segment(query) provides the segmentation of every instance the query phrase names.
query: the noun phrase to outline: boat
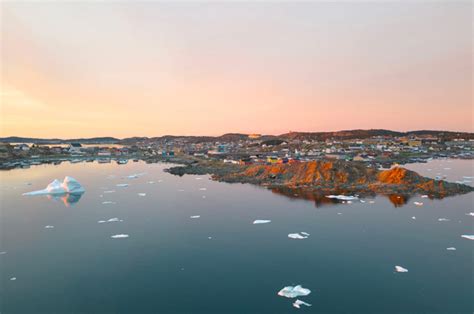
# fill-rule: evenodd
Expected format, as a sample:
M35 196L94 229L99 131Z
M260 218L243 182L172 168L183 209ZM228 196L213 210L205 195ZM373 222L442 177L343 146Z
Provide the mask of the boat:
M98 159L98 163L109 163L112 161L109 159Z
M120 159L116 160L116 163L120 165L125 164L129 163L128 162L128 159Z
M82 161L79 159L73 159L69 161L71 162L69 163L78 163Z

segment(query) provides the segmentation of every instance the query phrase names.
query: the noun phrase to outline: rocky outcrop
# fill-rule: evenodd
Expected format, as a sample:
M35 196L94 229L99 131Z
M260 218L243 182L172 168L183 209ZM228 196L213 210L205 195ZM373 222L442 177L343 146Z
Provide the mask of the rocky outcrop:
M400 167L396 167L389 170L379 170L360 162L334 161L311 161L291 164L259 165L255 164L246 166L236 165L225 165L221 163L210 162L200 163L183 167L175 167L168 170L175 174L211 174L213 179L220 181L229 182L249 183L267 186L273 188L282 188L303 190L310 193L324 194L331 193L357 193L362 195L375 193L403 195L426 194L436 198L471 192L474 188L466 185L431 179L421 176L415 172Z

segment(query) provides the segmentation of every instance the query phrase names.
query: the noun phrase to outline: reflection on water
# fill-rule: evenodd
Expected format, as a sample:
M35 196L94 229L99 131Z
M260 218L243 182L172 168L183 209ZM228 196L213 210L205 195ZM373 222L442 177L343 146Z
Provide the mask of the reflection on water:
M68 207L72 206L77 203L78 203L81 198L83 194L84 193L76 193L72 194L68 193L67 194L57 195L47 195L47 198L51 200L58 201L62 202L66 207Z

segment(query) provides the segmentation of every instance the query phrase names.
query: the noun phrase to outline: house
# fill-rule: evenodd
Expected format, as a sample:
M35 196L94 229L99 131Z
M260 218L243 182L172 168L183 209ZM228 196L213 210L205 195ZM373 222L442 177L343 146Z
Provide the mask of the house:
M80 143L76 142L73 142L68 145L67 150L70 153L77 153L81 152L82 146Z
M14 150L27 151L29 151L30 147L26 144L20 144L15 146L14 145Z

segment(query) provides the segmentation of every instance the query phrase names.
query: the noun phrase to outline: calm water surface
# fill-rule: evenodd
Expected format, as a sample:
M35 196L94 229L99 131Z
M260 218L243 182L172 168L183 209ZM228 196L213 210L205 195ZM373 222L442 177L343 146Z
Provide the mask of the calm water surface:
M404 206L396 207L385 196L376 197L373 202L316 206L313 201L289 198L252 185L217 183L204 176L173 176L162 171L170 165L131 163L125 165L86 163L38 166L1 172L0 251L5 253L0 255L0 313L141 313L293 313L298 311L320 313L434 313L472 313L474 309L473 266L474 241L461 238L461 234L474 234L473 217L465 215L473 210L473 193L439 200L431 200L413 196ZM87 189L80 199L52 199L45 196L26 197L22 193L43 188L55 178L62 179L66 174L76 178ZM406 166L428 176L447 175L447 180L457 181L474 174L472 161L438 160L429 163ZM311 295L299 298L313 305L299 310L292 307L293 300L277 296L277 292L285 286L298 284L312 290ZM311 233L306 240L289 240L288 234L302 231ZM252 225L254 219L271 219L270 224ZM407 268L409 273L394 273L395 264ZM129 239L111 239L114 234L129 234ZM123 222L97 223L115 217ZM144 173L136 179L124 178L135 173ZM413 201L424 202L422 207L413 205ZM129 183L128 187L116 187L121 183ZM447 251L446 247L456 247L457 251ZM200 219L189 219L193 215L200 215ZM439 218L450 219L440 223Z

